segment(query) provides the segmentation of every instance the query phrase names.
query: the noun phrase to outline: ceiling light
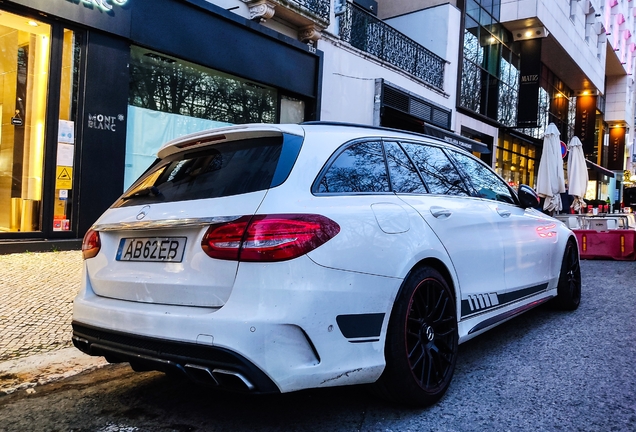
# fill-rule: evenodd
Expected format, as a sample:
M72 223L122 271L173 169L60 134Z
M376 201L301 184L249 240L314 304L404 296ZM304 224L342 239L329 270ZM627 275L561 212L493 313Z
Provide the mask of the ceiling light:
M27 22L29 26L36 27L40 25L35 21L31 20Z
M520 29L516 31L513 31L513 38L515 41L520 40L524 40L548 37L549 33L545 27L531 27L533 28Z

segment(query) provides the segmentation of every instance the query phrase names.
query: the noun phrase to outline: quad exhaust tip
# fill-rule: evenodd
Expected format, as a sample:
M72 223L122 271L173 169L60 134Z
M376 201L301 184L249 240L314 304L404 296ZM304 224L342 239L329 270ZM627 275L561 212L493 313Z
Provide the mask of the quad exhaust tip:
M90 354L90 345L88 340L75 336L72 337L72 342L75 347L81 351L87 354Z
M194 381L210 385L219 386L244 391L254 391L255 387L250 381L241 374L237 372L223 369L210 369L209 367L192 364L186 364L184 368L188 377Z
M229 370L216 368L212 369L208 367L189 363L184 366L170 361L161 361L160 359L143 356L136 357L155 363L160 363L169 364L185 373L187 377L194 381L202 384L215 386L243 392L253 392L257 388L241 373ZM109 356L100 349L99 352L92 352L91 347L91 343L86 339L73 335L72 340L74 346L84 353L91 355L105 355L107 360L112 363L117 363L130 360L131 359ZM144 371L156 369L153 367L143 367L144 363L139 363L132 361L131 364L134 370ZM112 347L103 351L113 351ZM92 344L93 348L98 345Z

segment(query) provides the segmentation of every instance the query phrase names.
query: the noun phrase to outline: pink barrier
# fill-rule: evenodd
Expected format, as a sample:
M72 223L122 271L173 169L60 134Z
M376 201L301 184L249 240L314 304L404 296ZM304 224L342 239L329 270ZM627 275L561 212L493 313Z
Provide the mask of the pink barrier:
M636 260L636 230L628 229L620 229L618 230L601 231L591 230L573 230L577 238L579 245L579 250L581 259L602 259L625 260Z

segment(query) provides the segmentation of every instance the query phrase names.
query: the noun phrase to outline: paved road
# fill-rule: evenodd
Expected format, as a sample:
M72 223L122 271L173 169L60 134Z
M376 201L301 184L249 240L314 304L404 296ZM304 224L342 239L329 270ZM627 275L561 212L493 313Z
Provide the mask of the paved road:
M360 388L329 389L275 396L249 397L217 393L154 373L133 373L127 366L111 366L55 383L0 397L0 431L51 430L104 432L121 431L490 431L636 431L636 262L583 261L583 300L580 308L571 314L540 307L461 346L455 377L447 395L436 405L428 409L407 409L383 403Z

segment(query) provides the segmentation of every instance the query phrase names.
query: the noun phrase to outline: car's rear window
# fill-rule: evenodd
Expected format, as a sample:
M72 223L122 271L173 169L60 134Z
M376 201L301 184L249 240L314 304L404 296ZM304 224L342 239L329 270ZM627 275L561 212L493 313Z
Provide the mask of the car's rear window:
M114 207L162 202L181 201L230 196L248 193L266 189L280 185L287 177L297 157L302 141L301 137L286 135L282 136L258 138L217 144L205 149L181 153L159 161L152 167L115 203Z

